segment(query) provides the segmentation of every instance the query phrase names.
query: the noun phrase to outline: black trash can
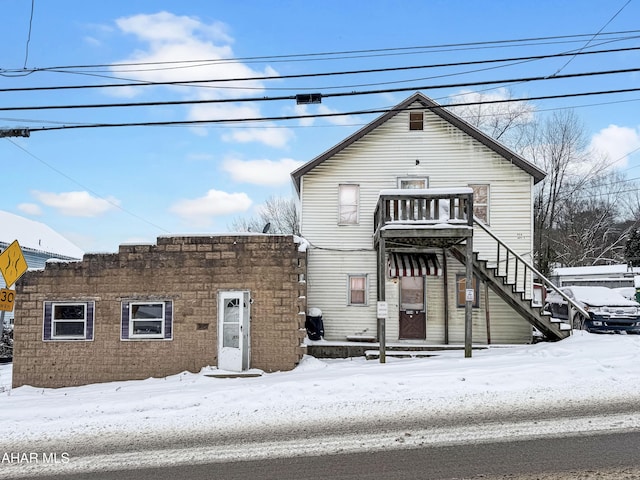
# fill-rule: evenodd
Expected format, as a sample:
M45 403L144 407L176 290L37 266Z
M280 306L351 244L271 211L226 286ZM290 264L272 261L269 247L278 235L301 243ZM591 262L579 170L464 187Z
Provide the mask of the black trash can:
M321 340L324 335L324 328L323 324L322 313L320 309L316 308L310 308L306 317L305 326L309 340Z

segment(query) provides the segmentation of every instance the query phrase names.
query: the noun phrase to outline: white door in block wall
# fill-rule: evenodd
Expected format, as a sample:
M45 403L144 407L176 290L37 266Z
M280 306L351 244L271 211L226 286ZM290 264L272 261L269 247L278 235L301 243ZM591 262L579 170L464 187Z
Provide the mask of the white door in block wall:
M250 296L248 291L227 291L218 293L218 369L238 372L249 369L250 357L250 339L249 335L250 303Z

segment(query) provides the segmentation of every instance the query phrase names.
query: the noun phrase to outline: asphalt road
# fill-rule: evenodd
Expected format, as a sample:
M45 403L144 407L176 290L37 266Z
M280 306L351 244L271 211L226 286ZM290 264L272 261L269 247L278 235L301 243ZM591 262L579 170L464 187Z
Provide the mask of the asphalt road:
M345 480L368 479L435 480L471 479L494 480L502 479L541 480L577 479L620 480L640 478L640 431L582 435L557 438L540 438L516 441L427 447L383 451L228 462L169 466L154 468L72 474L31 477L40 479L143 480L207 479L242 480L309 480L326 479ZM51 473L55 473L55 466L51 466Z

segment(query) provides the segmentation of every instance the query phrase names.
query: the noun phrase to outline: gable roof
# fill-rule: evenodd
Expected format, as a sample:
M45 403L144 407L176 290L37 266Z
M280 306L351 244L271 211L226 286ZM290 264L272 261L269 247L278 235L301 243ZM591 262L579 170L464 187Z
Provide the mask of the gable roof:
M407 109L415 102L420 102L424 107L456 127L529 174L534 178L534 183L537 183L545 178L546 173L535 165L497 141L485 134L475 127L424 95L419 91L411 96L341 142L305 164L291 173L297 193L299 193L301 177L326 160L335 155L399 113Z

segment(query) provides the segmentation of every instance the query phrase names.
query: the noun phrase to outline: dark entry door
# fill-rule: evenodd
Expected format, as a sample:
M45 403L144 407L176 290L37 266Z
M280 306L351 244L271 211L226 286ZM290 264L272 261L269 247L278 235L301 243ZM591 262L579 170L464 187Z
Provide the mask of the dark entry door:
M422 340L426 339L425 284L424 277L407 277L400 277L400 305L399 328L399 339L407 339Z

